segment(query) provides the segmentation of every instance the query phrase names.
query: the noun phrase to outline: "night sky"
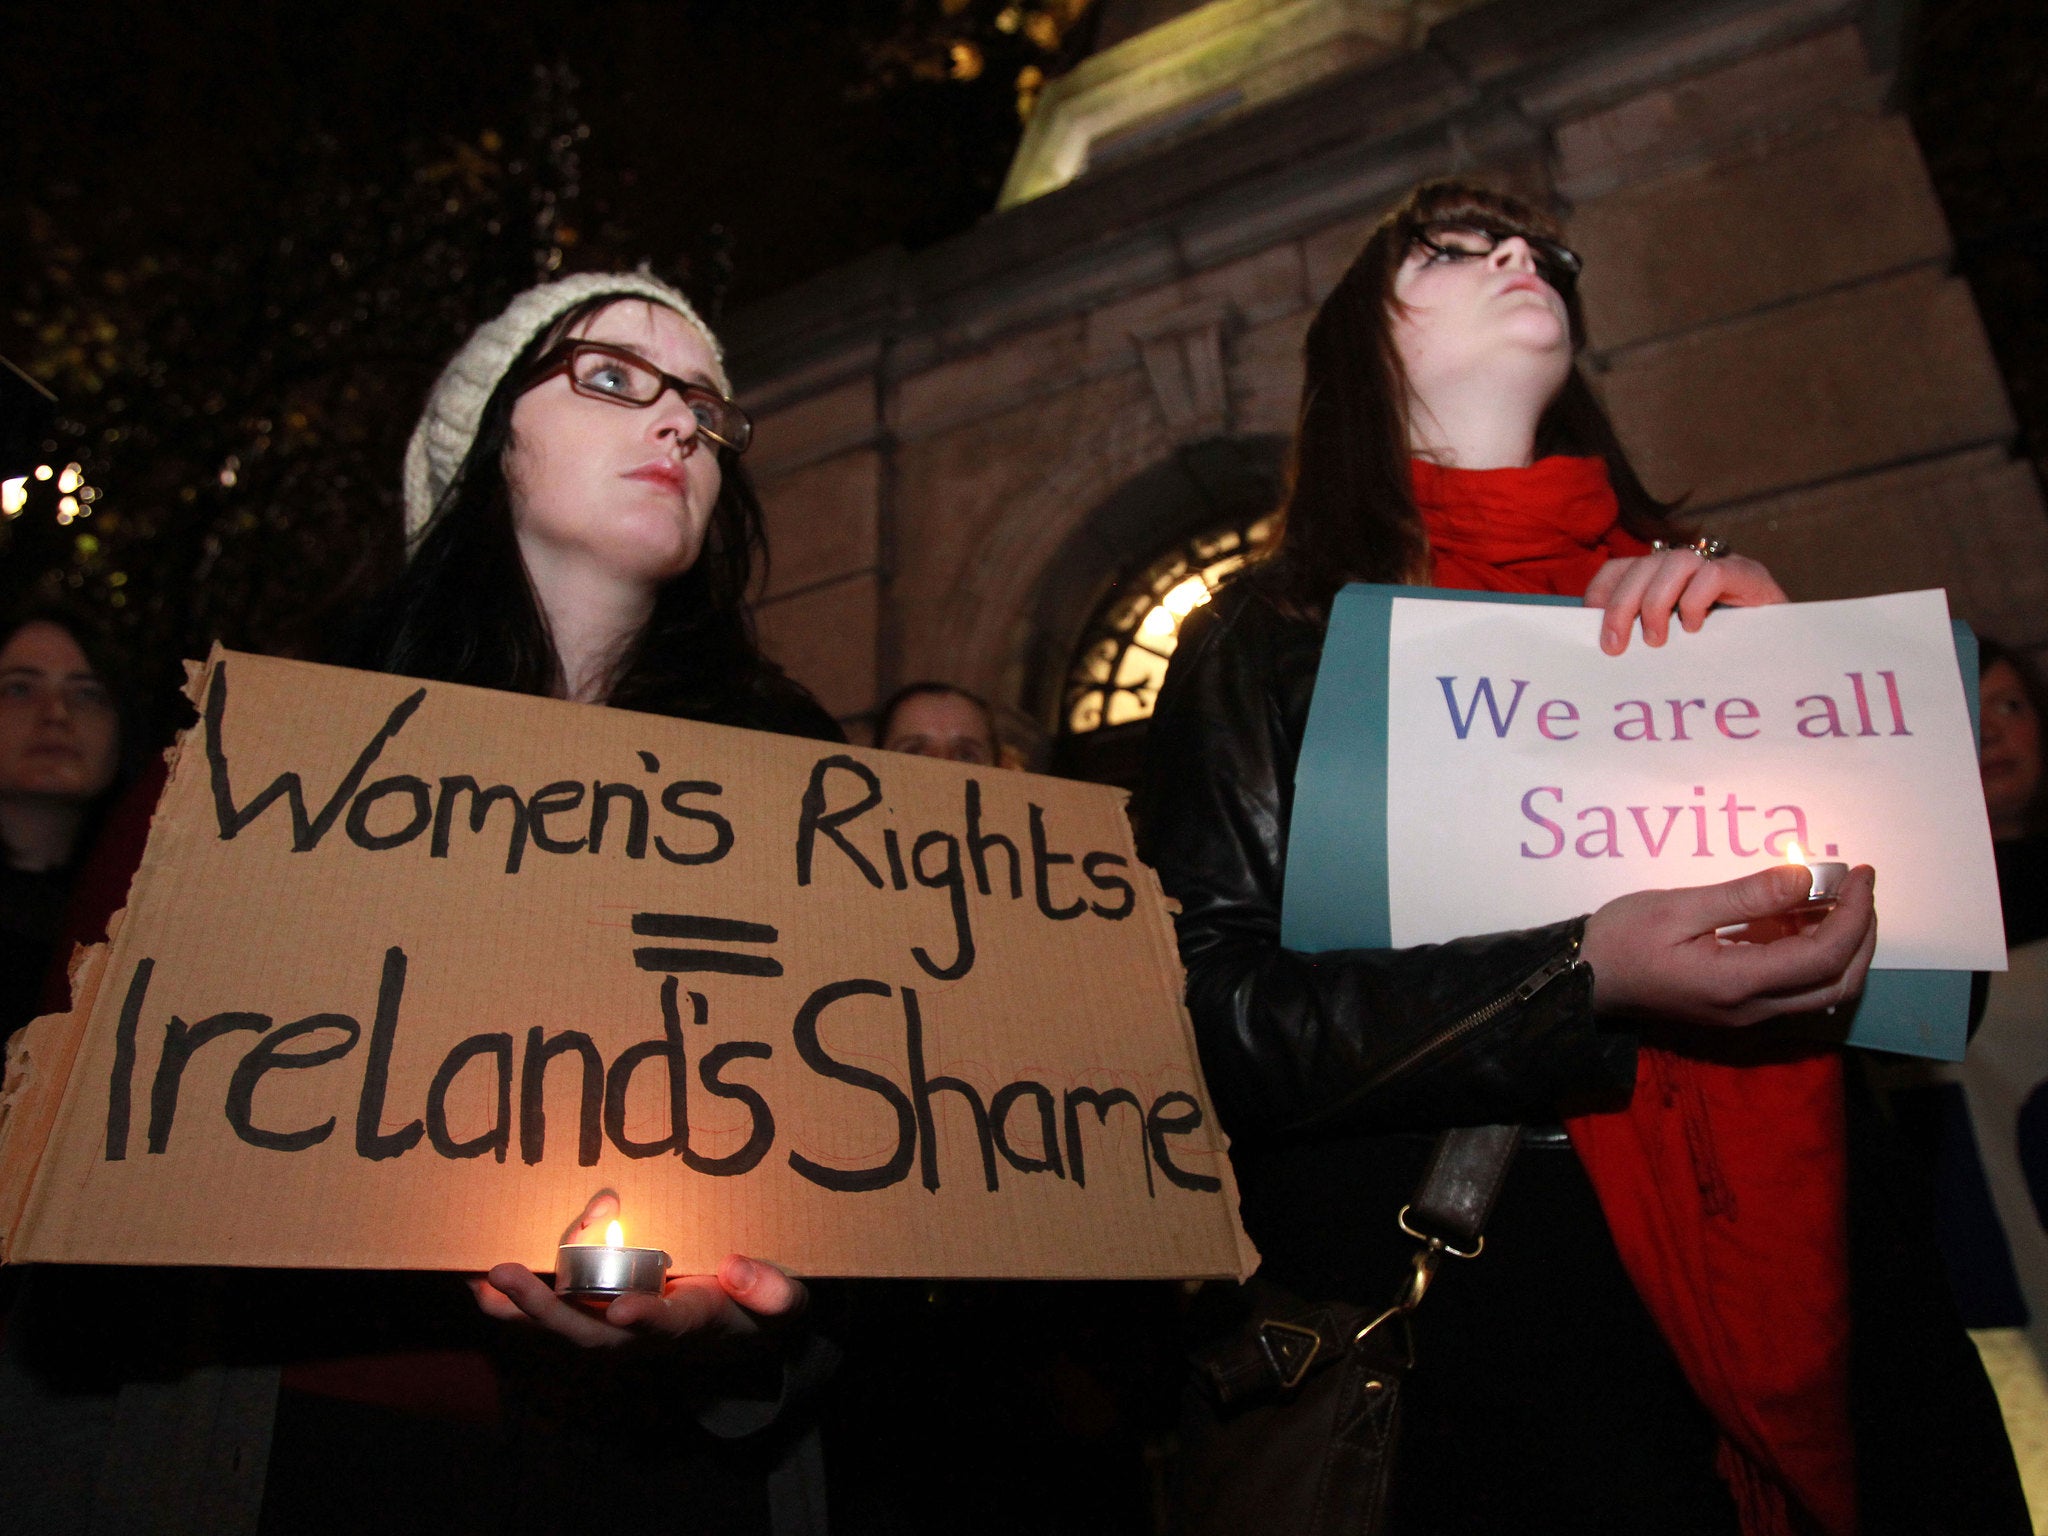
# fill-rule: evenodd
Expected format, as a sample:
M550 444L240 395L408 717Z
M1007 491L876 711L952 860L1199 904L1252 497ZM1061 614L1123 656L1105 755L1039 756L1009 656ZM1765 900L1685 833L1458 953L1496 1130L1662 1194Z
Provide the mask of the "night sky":
M167 246L198 249L245 224L290 185L309 139L325 134L365 182L400 174L405 144L438 138L470 141L489 129L511 138L530 107L536 66L567 65L590 135L580 146L582 203L569 220L582 243L570 265L648 258L706 281L729 240L731 301L743 302L892 240L920 244L967 226L990 207L1019 130L1013 76L1044 51L991 25L1001 7L930 0L612 0L580 5L529 0L310 0L290 5L233 0L174 7L127 0L38 1L11 11L3 70L7 125L0 140L0 215L9 234L0 260L19 266L25 205L44 208L107 254ZM979 37L988 55L974 79L924 78L954 36ZM1066 37L1060 58L1084 44L1085 22Z
M28 506L0 523L0 608L54 598L97 614L143 673L219 639L247 648L300 654L399 566L396 468L415 405L464 334L541 275L646 264L690 293L710 318L893 242L917 247L969 226L991 208L1021 129L1020 100L1088 49L1099 7L1088 0L348 0L217 0L184 8L124 0L37 0L10 9L0 45L0 351L50 385L62 402L42 456L76 468L79 506L61 502L63 475L28 485Z

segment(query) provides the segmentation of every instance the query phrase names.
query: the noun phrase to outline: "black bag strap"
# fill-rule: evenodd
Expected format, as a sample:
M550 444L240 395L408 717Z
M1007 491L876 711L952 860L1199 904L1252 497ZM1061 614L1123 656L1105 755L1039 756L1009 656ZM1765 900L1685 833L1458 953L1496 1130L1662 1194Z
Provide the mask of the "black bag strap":
M1475 1256L1483 1246L1484 1231L1520 1143L1520 1125L1491 1125L1447 1130L1440 1135L1422 1181L1401 1218L1402 1229L1425 1243L1435 1240L1458 1256Z
M1410 1364L1406 1321L1427 1293L1442 1257L1476 1258L1484 1248L1484 1230L1520 1144L1521 1127L1514 1125L1451 1128L1440 1134L1417 1190L1397 1218L1402 1229L1421 1245L1413 1256L1411 1272L1393 1302L1377 1315L1341 1302L1312 1307L1290 1299L1275 1286L1260 1285L1263 1301L1250 1325L1198 1355L1196 1365L1210 1392L1225 1406L1252 1398L1269 1398L1292 1390L1311 1373L1355 1350L1366 1350L1390 1372Z

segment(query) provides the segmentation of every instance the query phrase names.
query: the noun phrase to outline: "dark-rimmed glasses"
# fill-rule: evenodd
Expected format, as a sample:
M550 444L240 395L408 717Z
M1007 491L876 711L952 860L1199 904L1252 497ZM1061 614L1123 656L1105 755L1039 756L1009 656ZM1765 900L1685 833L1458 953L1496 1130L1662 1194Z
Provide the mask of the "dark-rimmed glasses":
M1521 238L1529 247L1538 275L1562 297L1571 297L1584 262L1578 254L1560 243L1507 225L1464 219L1428 222L1417 229L1412 241L1433 259L1452 263L1489 258L1508 238Z
M671 388L694 415L699 432L713 442L742 454L751 440L752 421L738 405L706 385L666 373L641 356L614 344L571 338L539 358L524 388L530 389L558 374L565 374L576 393L630 408L650 408Z

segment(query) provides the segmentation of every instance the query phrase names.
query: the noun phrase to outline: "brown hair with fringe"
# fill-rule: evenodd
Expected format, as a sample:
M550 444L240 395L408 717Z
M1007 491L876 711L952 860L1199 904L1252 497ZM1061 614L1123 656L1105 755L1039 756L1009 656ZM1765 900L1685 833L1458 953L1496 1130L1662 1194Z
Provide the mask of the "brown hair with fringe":
M1260 569L1260 584L1291 612L1320 616L1340 586L1353 581L1418 584L1428 579L1429 551L1410 483L1409 393L1392 326L1395 278L1425 225L1461 222L1557 241L1561 231L1553 219L1520 199L1470 183L1442 179L1420 185L1382 221L1319 311L1307 334L1302 401L1277 540ZM1645 539L1674 537L1670 506L1652 497L1630 464L1602 407L1576 364L1538 422L1535 454L1597 456L1606 461L1625 529ZM1576 293L1564 294L1575 354L1584 344L1583 320Z

